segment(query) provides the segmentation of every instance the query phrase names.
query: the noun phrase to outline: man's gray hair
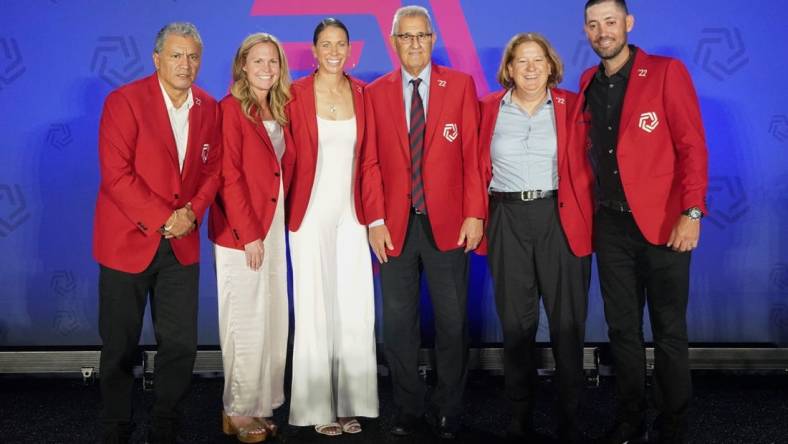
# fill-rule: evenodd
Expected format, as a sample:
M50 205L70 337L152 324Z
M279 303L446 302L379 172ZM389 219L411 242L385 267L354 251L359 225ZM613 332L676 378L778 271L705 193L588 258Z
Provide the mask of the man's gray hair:
M391 32L392 36L398 33L398 28L401 17L412 17L417 16L424 17L427 23L428 32L433 32L432 20L427 9L420 6L413 5L401 7L397 10L394 16Z
M159 53L162 51L164 42L167 36L171 35L175 35L183 37L192 37L202 50L203 44L200 35L196 27L192 23L186 22L172 22L161 28L157 34L154 47L154 52Z

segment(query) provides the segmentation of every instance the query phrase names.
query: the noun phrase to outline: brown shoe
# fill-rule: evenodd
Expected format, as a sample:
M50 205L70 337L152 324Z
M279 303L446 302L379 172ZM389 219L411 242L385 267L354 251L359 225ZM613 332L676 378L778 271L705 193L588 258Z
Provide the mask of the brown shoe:
M228 415L223 411L222 414L222 430L224 434L237 436L238 441L245 443L259 443L265 441L268 436L268 431L266 427L255 419L249 425L241 426L235 426Z

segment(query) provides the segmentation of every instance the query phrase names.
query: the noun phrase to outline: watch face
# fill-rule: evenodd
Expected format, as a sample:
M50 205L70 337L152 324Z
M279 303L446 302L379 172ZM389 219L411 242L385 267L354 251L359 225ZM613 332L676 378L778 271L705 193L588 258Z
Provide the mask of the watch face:
M689 217L693 219L700 219L702 215L702 212L697 208L691 208L689 211Z

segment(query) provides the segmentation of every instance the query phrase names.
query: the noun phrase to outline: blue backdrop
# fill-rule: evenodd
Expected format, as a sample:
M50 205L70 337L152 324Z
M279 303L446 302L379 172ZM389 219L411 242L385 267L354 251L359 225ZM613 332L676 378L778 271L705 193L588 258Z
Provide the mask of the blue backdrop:
M165 1L1 0L0 12L0 225L0 346L97 345L97 266L91 256L92 220L98 181L97 126L104 98L114 87L152 72L151 52L156 31L168 21L185 20L197 24L206 45L199 83L218 98L224 95L230 82L230 60L242 38L254 31L268 31L285 42L295 79L312 70L308 47L315 24L326 15L338 16L349 26L354 49L353 74L368 81L396 66L387 38L393 11L403 3L398 0ZM785 167L788 150L788 108L785 81L788 77L788 5L782 0L742 1L695 0L629 1L637 22L629 40L650 52L678 57L689 67L699 94L708 141L710 160L709 214L703 223L700 248L693 255L689 317L691 342L753 342L788 344L788 174ZM516 32L540 31L555 45L567 66L563 87L575 90L582 69L597 62L582 33L582 0L423 0L414 2L431 10L439 37L434 59L473 74L480 94L497 89L495 75L504 43ZM500 331L492 302L491 285L484 259L473 258L470 310L474 342L500 342ZM200 343L218 344L215 279L210 243L203 241L200 302ZM606 331L596 279L591 292L587 340L606 341ZM152 342L152 329L146 324L144 341ZM545 325L541 327L538 339L547 341Z

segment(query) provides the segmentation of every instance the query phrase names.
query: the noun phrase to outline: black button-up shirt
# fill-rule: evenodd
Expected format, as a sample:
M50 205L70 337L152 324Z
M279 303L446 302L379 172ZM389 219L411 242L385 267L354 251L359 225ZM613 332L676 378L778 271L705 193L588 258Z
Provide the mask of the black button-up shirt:
M608 200L626 202L626 198L622 187L617 159L617 150L618 134L622 108L628 82L637 48L633 45L629 45L630 57L624 66L616 73L608 78L602 63L585 92L586 105L591 114L591 122L590 135L592 145L590 155L596 176L597 200L602 201Z

